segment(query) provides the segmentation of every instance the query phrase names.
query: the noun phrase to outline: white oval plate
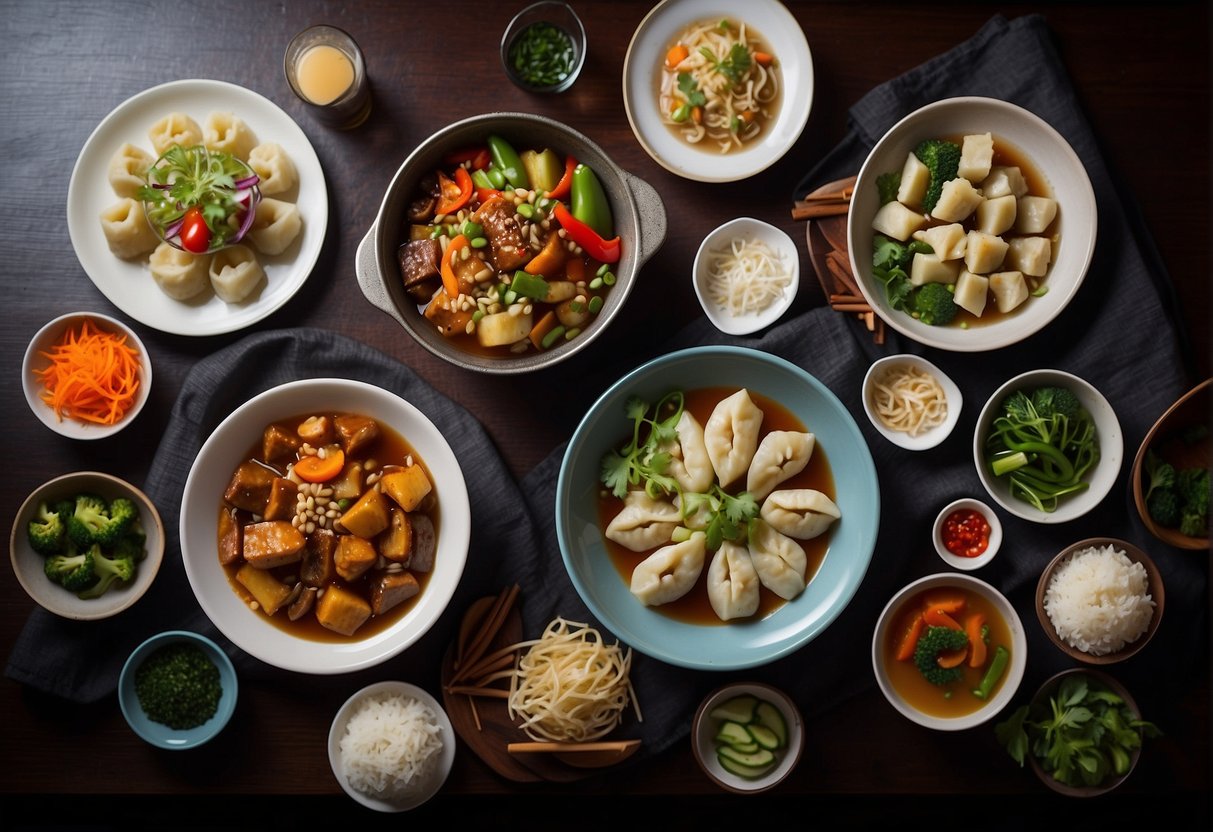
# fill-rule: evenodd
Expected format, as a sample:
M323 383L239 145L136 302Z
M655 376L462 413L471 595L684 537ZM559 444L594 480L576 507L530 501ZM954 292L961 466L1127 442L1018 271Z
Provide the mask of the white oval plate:
M775 0L751 0L743 5L719 0L663 0L641 21L629 45L623 68L623 97L628 120L642 148L664 168L684 178L706 182L731 182L754 175L778 161L799 138L807 122L813 101L814 77L811 54L802 28L785 6ZM781 68L782 91L778 116L760 138L743 149L722 155L707 148L701 150L685 142L663 123L657 107L658 76L665 53L679 32L696 22L723 18L747 23L767 40Z
M327 187L318 157L303 131L281 108L258 93L227 82L197 79L169 82L138 93L115 108L93 131L79 155L70 180L67 205L68 234L82 267L99 290L121 311L151 328L179 335L204 336L236 331L261 320L285 304L303 284L318 258L328 221ZM226 303L209 291L189 301L177 301L160 291L149 273L146 257L124 261L110 252L98 216L118 199L106 179L109 160L125 141L156 155L147 133L157 120L172 112L185 112L201 125L211 112L231 112L244 121L259 140L280 143L298 169L299 185L292 190L272 197L297 204L304 223L298 239L278 256L256 255L266 272L267 282L254 297L237 304Z

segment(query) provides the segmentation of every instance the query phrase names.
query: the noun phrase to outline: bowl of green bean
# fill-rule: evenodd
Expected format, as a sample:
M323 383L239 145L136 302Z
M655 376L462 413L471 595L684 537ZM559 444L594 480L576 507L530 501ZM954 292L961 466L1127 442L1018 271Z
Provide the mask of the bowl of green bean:
M514 16L505 30L500 46L502 64L509 79L524 90L541 93L556 93L565 91L573 85L584 63L586 51L585 29L575 11L566 3L555 0L544 0L529 5Z

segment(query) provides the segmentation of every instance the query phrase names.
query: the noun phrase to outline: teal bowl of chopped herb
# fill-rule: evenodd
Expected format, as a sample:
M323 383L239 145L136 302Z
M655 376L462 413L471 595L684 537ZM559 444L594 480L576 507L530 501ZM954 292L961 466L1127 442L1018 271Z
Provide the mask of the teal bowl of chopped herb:
M586 51L585 30L578 16L568 4L554 0L544 0L528 6L515 15L504 32L501 43L501 59L507 75L519 87L532 92L555 93L567 90L575 81L584 63Z
M216 643L199 634L187 631L167 631L151 637L134 650L126 662L120 675L118 693L121 710L132 730L149 744L163 749L182 750L201 746L220 733L229 721L237 702L238 684L235 670L228 656Z

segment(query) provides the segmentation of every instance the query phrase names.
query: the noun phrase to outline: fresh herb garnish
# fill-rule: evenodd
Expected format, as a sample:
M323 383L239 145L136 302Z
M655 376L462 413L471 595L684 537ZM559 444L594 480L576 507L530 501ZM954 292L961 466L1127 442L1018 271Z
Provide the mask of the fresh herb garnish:
M684 72L680 72L677 77L679 90L686 97L687 101L690 106L702 106L706 104L706 96L700 89L698 85L690 73Z
M752 61L750 50L743 43L734 43L724 60L718 60L714 52L707 46L700 47L700 52L713 66L714 70L724 75L734 84L738 84L751 67Z
M203 146L184 147L175 144L147 171L147 184L139 189L138 196L143 202L147 217L166 239L176 236L168 231L182 219L190 208L199 207L211 232L210 250L215 250L237 240L243 225L237 218L253 208L261 196L256 188L257 177L245 163L230 154L209 150ZM237 188L237 183L245 183L245 188Z
M633 395L625 402L625 411L633 426L631 439L620 449L608 451L601 460L601 480L616 497L623 498L634 486L642 486L649 497L656 500L677 495L684 525L692 531L705 531L708 549L716 549L726 540L737 540L748 534L750 522L759 515L759 504L748 491L733 496L714 483L707 493L684 492L675 477L667 473L672 457L668 449L678 440L676 427L685 409L684 394L677 391L665 395L652 410L652 418L648 403ZM701 526L691 524L692 517L707 524Z

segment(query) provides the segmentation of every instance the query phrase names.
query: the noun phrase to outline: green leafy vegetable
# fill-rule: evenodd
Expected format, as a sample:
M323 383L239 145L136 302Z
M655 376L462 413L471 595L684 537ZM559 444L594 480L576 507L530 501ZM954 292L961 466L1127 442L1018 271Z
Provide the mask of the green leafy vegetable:
M1209 470L1201 467L1187 467L1178 469L1161 459L1152 448L1147 451L1144 467L1146 492L1144 496L1148 514L1155 523L1166 528L1177 528L1183 534L1195 537L1205 537L1208 533L1208 516L1210 497Z
M749 48L741 43L734 43L724 59L718 60L714 52L707 46L700 47L700 53L713 65L713 69L728 78L733 85L739 84L752 65L752 59Z
M680 72L677 77L679 89L687 99L687 103L692 107L697 106L702 106L706 104L706 96L701 90L691 74L686 72Z
M211 233L210 250L216 250L236 241L242 228L241 220L246 211L253 210L261 195L255 186L255 175L245 163L230 154L209 150L203 146L184 147L175 144L147 171L147 184L139 189L138 196L143 202L147 217L166 239L175 236L166 232L182 220L189 209L196 206L201 210ZM251 197L243 195L236 183L254 177Z

